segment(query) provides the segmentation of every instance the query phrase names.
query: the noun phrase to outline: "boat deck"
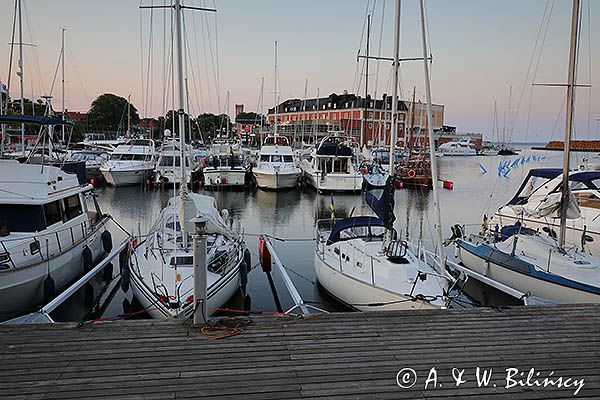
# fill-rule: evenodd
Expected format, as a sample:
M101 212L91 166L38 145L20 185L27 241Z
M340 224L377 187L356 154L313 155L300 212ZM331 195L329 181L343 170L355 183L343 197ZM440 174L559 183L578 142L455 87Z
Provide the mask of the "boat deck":
M530 368L535 368L534 378L541 380L554 370L553 378L585 380L576 397L580 399L600 399L600 305L570 305L500 309L434 310L370 313L344 313L321 315L303 320L258 316L238 335L215 340L202 334L200 328L168 322L142 321L125 321L81 325L69 323L28 326L0 326L0 399L103 398L158 399L195 397L259 399L328 397L335 398L378 398L437 399L453 397L472 399L545 399L572 398L577 387L535 386L516 386L506 389L506 368L517 368L524 373L524 385ZM419 377L415 385L406 389L399 388L396 380L399 371L411 367ZM493 369L490 384L479 387L475 378L477 368ZM464 369L463 382L458 388L452 376L452 368ZM437 373L436 389L432 375L427 390L424 383L434 366ZM407 375L404 385L409 386L413 377Z

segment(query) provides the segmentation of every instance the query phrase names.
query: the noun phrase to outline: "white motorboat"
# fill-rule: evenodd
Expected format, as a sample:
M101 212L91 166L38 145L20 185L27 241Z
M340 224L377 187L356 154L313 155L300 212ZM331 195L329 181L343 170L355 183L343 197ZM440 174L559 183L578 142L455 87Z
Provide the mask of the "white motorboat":
M354 157L351 142L348 138L340 136L327 136L320 141L313 149L310 157L301 161L300 165L305 181L317 190L323 192L357 192L361 190L363 182L363 177L354 162Z
M181 170L181 159L179 145L176 141L172 140L164 144L160 150L154 173L154 182L157 184L173 184L178 185L182 183ZM184 160L184 172L185 176L184 181L188 184L192 184L192 176L195 170L195 165L192 159L191 154L192 150L190 145L185 145L183 160Z
M260 150L257 166L253 168L253 174L259 188L275 190L282 189L287 189L295 187L301 174L301 170L295 165L293 152L286 137L277 135L271 135L266 137L263 145Z
M151 177L155 167L156 155L155 144L153 140L147 139L131 139L124 144L118 145L115 150L111 153L110 158L103 165L100 170L107 183L114 186L120 186L140 184L146 181L147 178Z
M451 141L442 144L438 147L437 152L444 156L473 156L477 155L477 151L473 143L469 141Z
M134 294L148 313L155 319L175 319L186 320L193 314L194 306L193 287L194 283L193 264L193 249L191 236L194 225L188 222L182 223L182 218L200 215L208 218L207 227L207 295L208 317L229 300L240 287L241 274L246 274L249 268L250 255L241 236L228 228L216 207L215 198L193 193L186 193L185 195L171 198L146 236L134 249L130 267L131 283Z
M86 177L90 179L103 177L100 171L101 166L108 160L109 156L108 152L101 151L87 150L78 150L71 153L69 158L73 161L80 161L85 162Z
M77 279L100 258L109 246L102 243L111 240L107 230L108 216L102 214L95 200L92 186L86 184L82 166L79 174L69 173L56 166L39 164L21 163L14 160L0 160L0 320L31 312L45 301L49 300ZM26 116L28 123L49 124L63 124L62 120L49 117ZM1 116L0 120L10 122L12 116Z
M241 156L241 145L239 141L230 139L216 139L212 144L210 149L211 154L206 162L202 172L204 177L204 187L209 189L230 188L239 188L244 187L247 183L247 177L251 171L251 167L248 161Z

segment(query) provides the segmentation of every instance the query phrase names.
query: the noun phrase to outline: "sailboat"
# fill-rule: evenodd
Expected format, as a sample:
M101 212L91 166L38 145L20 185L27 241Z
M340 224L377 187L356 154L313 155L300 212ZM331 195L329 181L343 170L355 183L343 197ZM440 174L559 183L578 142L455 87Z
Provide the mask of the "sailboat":
M249 271L250 265L250 254L242 237L228 227L226 220L219 211L213 197L188 192L186 185L179 185L179 193L170 199L143 240L134 245L129 268L133 292L144 308L153 318L185 321L193 315L195 302L193 292L194 288L193 257L194 250L191 238L193 227L192 219L198 216L206 218L207 248L207 293L208 317L234 295L241 283L240 275ZM179 0L175 0L176 41L178 69L179 109L178 113L179 147L181 160L185 155L185 132L184 111L181 12L183 7ZM184 176L184 164L180 162L181 176Z
M278 126L277 115L278 107L277 84L277 42L275 42L275 99L274 130L273 134L266 137L260 150L257 163L257 167L252 171L259 188L276 190L281 189L287 189L295 187L301 174L301 170L296 165L294 159L294 154L288 140L285 136L279 136L277 130Z
M393 100L392 105L392 133L390 149L389 175L384 189L379 197L372 192L367 192L364 197L376 216L353 216L342 219L334 218L316 221L317 243L315 247L315 269L319 284L331 295L351 308L364 311L401 310L436 308L445 307L449 284L453 280L445 275L444 256L438 252L439 269L428 263L422 255L421 248L399 238L393 226L394 218L394 201L395 187L393 178L395 145L397 134L398 78L399 62L394 62ZM395 44L394 59L399 60L400 4L400 0L396 0ZM438 240L438 251L441 251L441 237L438 211L436 228ZM429 84L428 66L425 65L429 104L431 99ZM435 155L431 151L432 164L435 168ZM435 204L437 208L437 191L434 187ZM425 36L423 34L424 54L426 54ZM429 108L428 117L431 122L431 109ZM421 1L421 13L423 18L423 5ZM422 25L424 30L424 19Z
M511 226L505 226L492 232L488 231L463 238L461 229L455 229L455 243L459 258L466 268L501 284L538 298L553 302L564 303L575 303L600 302L600 258L590 255L586 245L587 240L584 236L580 245L566 245L567 221L580 218L581 212L569 183L569 154L574 112L574 96L580 12L580 0L573 0L568 78L564 160L560 182L560 192L548 197L542 205L532 208L522 207L525 214L556 215L560 218L560 227L558 235L551 229L539 231L525 227L519 222Z

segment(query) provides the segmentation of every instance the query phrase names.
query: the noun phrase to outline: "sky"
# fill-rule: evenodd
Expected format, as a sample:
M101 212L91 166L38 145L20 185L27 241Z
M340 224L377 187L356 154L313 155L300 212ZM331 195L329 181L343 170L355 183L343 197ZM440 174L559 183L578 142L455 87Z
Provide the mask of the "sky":
M278 41L278 99L303 98L306 84L308 97L348 91L364 94L364 62L357 62L357 52L365 53L365 22L367 13L372 14L370 55L393 56L394 0L186 0L188 5L214 7L218 13L185 10L186 62L191 113L233 111L235 104L244 104L247 111L265 110L274 104L274 42ZM543 141L563 138L565 88L536 86L531 83L566 83L572 2L566 0L426 0L426 8L430 51L433 57L431 76L433 102L445 105L445 124L456 126L459 132L480 132L491 139L495 104L499 129L513 132L513 141ZM162 10L138 10L139 0L23 0L23 42L36 45L24 47L24 91L27 98L49 94L60 51L61 27L66 28L65 104L68 110L87 111L94 98L107 92L130 98L142 116L158 116L173 107L170 74L170 14ZM600 4L591 0L582 0L578 83L593 86L577 89L575 137L581 139L600 139L600 71L596 66L600 65ZM403 0L401 22L401 58L422 56L418 0ZM7 82L14 0L3 0L0 15L0 81ZM416 86L417 99L424 100L423 62L402 62L400 93L407 100ZM391 94L391 64L385 61L371 61L369 69L369 92L374 95ZM52 92L55 109L61 109L60 72ZM18 97L15 54L11 93ZM142 5L163 4L166 0L143 0ZM260 101L262 77L264 84L262 105Z

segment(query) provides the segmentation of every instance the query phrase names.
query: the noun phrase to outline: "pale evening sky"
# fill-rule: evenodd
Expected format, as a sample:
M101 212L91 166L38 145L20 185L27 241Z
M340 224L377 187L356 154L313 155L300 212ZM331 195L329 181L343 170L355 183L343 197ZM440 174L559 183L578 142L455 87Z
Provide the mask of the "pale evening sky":
M367 7L375 5L371 35L371 55L379 52L381 31L381 56L392 56L394 0L309 0L299 1L277 0L187 0L187 4L218 8L217 15L193 11L185 11L189 45L189 86L192 114L222 111L229 90L231 113L235 103L244 103L246 110L257 110L261 77L265 78L264 109L273 105L273 42L278 40L280 99L303 98L305 82L308 78L308 97L315 97L318 87L321 95L357 91L356 56L361 40ZM495 99L498 104L498 117L502 128L509 101L509 89L512 85L512 114L521 98L512 140L542 141L563 136L564 130L564 89L543 87L531 87L534 69L536 83L565 83L567 73L571 2L566 0L428 0L426 4L433 62L432 69L433 102L445 105L445 122L463 132L474 131L490 136ZM38 46L24 48L25 96L29 98L49 92L60 49L60 27L66 27L66 109L87 111L92 100L101 93L110 92L125 97L129 94L142 116L158 116L171 107L170 94L163 95L165 78L163 11L138 10L139 0L24 0L23 41ZM600 5L590 0L583 0L578 83L592 84L592 89L582 88L577 90L576 137L599 139L600 97L597 88L600 83L600 23ZM418 0L402 0L401 57L421 56ZM0 80L6 83L14 0L3 0L0 15ZM410 98L413 86L417 86L417 98L424 98L423 63L407 62L402 65L401 91L404 99ZM377 97L390 92L390 63L380 62L378 75L376 62L371 62L369 93L374 93L377 80ZM524 83L540 27L544 44L538 63L539 43L528 80ZM53 91L55 108L60 109L60 78ZM149 41L152 37L151 77L147 75ZM17 76L13 73L11 94L18 97ZM163 0L145 0L142 4L164 4ZM140 44L140 19L144 27ZM364 94L364 82L361 78L360 94ZM148 34L151 17L153 35ZM531 99L531 117L527 118Z

